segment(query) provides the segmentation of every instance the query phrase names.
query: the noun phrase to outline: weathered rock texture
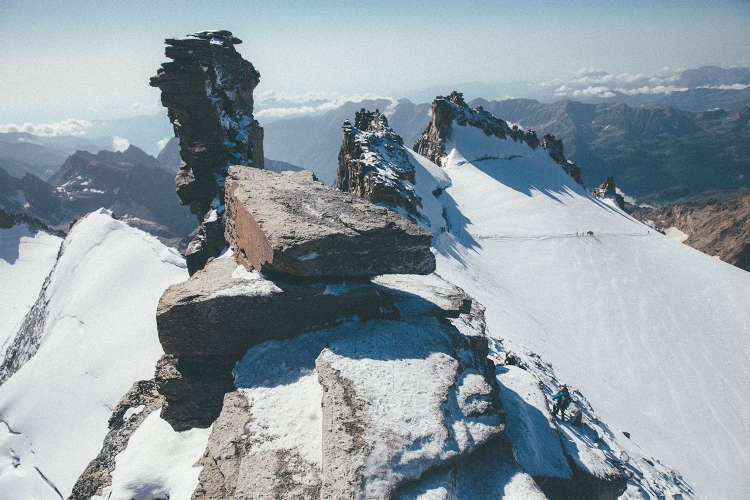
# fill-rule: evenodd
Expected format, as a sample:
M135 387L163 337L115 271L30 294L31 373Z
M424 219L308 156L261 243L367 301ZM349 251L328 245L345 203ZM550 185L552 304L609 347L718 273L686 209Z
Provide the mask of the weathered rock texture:
M224 394L234 389L231 369L250 347L269 340L292 338L304 332L354 316L365 318L393 317L392 299L372 285L344 288L341 292L322 283L298 285L265 279L256 271L250 273L230 259L215 259L185 282L171 285L161 297L157 311L157 324L160 341L168 357L169 370L162 370L164 379L159 390L167 399L162 415L176 430L209 426L219 414Z
M403 139L389 127L387 118L377 110L371 112L363 109L355 113L355 121L353 126L347 119L343 126L343 141L338 157L338 165L336 187L340 190L398 211L403 215L415 222L427 220L419 211L422 204L414 189L415 177L414 167L410 162L403 146Z
M631 216L663 232L675 227L687 237L683 242L709 255L716 256L722 260L750 272L750 192L735 199L720 203L682 204L671 205L656 209L628 206Z
M482 310L463 291L436 276L392 275L378 277L369 285L331 285L330 293L344 293L348 288L370 286L389 296L394 308L391 318L353 319L331 327L308 332L292 340L262 344L250 349L234 370L237 392L226 395L223 409L212 430L195 499L274 498L391 498L399 485L421 481L424 474L467 457L502 433L504 419L492 362L488 360ZM502 459L509 464L515 463L509 448ZM280 406L268 401L284 401Z
M277 174L269 171L232 167L229 171L226 194L227 210L226 237L235 250L235 258L248 269L254 268L271 275L321 280L364 278L380 274L405 273L428 274L435 270L435 259L430 250L432 234L389 210L339 191L315 180L311 172Z
M625 209L625 204L623 196L617 193L614 178L610 175L599 187L593 190L592 194L595 198L602 199L609 198L614 199L617 204L621 209Z
M414 144L413 150L429 159L434 163L440 165L441 159L446 154L445 143L450 137L453 123L462 126L471 126L483 130L486 135L504 139L508 138L518 142L525 143L532 149L540 147L548 151L550 157L564 169L576 182L581 183L580 174L580 168L573 162L565 159L563 152L563 143L550 134L545 134L540 140L533 130L522 130L516 125L510 126L503 120L495 117L478 105L474 110L466 104L461 93L454 91L448 97L438 96L432 103L432 120L419 139Z
M199 220L199 234L185 253L191 274L204 266L207 259L217 256L227 245L223 237L223 206L224 178L230 164L263 168L263 131L253 116L253 91L259 82L260 75L250 62L244 60L233 47L242 41L223 30L201 32L181 38L167 39L166 55L174 61L164 63L149 84L162 90L162 104L166 107L175 132L180 141L181 166L175 180L180 203L189 205Z

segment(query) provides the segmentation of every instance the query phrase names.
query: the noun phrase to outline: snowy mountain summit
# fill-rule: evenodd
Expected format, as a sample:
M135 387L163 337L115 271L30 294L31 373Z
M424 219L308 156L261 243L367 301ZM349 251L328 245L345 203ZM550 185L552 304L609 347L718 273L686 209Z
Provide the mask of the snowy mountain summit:
M5 381L0 386L0 500L24 498L89 500L370 499L565 500L742 498L750 471L746 387L750 385L750 313L741 299L750 295L750 280L745 272L672 241L622 213L613 197L593 198L580 185L577 166L565 159L560 141L512 126L480 109L469 109L458 92L434 100L431 121L412 151L405 147L381 113L362 110L344 128L338 189L319 183L311 172L276 173L262 169L252 156L263 151L260 128L250 143L252 92L260 75L234 51L231 32L211 31L169 41L168 56L175 58L157 76L183 147L178 188L202 219L203 236L193 248L201 257L188 263L157 240L99 210L78 221L64 241L15 222L0 231L0 271L3 312L14 320L2 328ZM564 418L551 414L550 401L564 383L573 399ZM222 139L204 150L198 137L208 130ZM237 69L239 80L225 78L229 67ZM28 265L35 253L44 266Z
M564 158L562 141L547 133L540 140L533 130L522 130L516 125L511 126L506 122L485 111L479 106L473 109L466 104L461 93L454 91L446 97L439 96L433 101L431 110L432 118L431 122L423 133L421 138L416 141L413 147L414 151L426 157L435 164L442 165L443 159L446 155L446 141L451 139L452 127L454 123L461 127L471 127L481 130L487 136L503 140L508 138L520 144L526 144L532 151L539 147L547 151L550 157L564 169L576 182L581 183L580 174L580 168L573 162Z

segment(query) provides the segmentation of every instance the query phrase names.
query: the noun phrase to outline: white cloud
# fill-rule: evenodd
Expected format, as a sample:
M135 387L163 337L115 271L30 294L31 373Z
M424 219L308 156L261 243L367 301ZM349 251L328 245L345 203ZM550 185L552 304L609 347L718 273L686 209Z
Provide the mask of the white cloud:
M575 90L573 93L574 96L593 96L603 98L613 97L617 95L610 91L609 87L600 86L596 87L590 86L586 88L581 90Z
M0 133L6 133L21 132L44 137L67 136L78 136L85 135L85 130L93 125L90 121L75 119L68 119L63 121L49 124L41 124L35 125L30 123L26 123L22 125L10 124L0 124Z
M312 92L298 95L278 94L272 91L267 91L259 94L255 97L256 110L254 114L257 119L278 119L289 118L326 112L340 107L347 102L358 102L363 100L386 99L390 100L393 105L397 101L390 97L373 94L355 94L347 95L332 93Z
M164 149L164 148L169 141L171 139L168 137L166 137L158 141L157 142L157 146L160 151Z
M566 86L568 85L561 85L561 86L557 88L554 92L556 96L567 96L568 94L572 89L573 88Z
M737 84L728 85L710 86L702 86L697 88L703 88L723 90L742 90L750 88L750 84L741 84L737 83Z
M114 135L113 140L113 150L117 152L121 152L127 150L130 145L129 139L122 138Z
M683 87L668 86L662 85L658 85L653 87L645 86L631 89L621 88L616 89L617 91L627 95L644 94L668 94L672 92L686 91L689 88Z

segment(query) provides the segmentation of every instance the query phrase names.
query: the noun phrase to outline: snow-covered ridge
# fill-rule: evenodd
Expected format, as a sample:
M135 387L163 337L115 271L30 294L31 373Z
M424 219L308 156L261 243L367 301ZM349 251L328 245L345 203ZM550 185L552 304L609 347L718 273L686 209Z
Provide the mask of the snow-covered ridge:
M452 125L441 170L449 179L441 193L434 197L444 210L433 210L433 228L443 224L449 229L434 238L438 273L486 305L489 336L529 348L554 366L558 377L580 389L609 428L630 432L633 441L665 464L676 469L698 498L743 498L750 472L749 442L744 415L750 413L750 400L743 395L750 381L746 367L750 362L750 313L737 302L750 294L749 274L677 243L629 217L611 200L593 199L540 148L532 150L525 145L488 135L478 128ZM416 189L427 207L431 188L417 182ZM631 498L659 498L656 493L633 492Z
M529 129L523 130L516 125L511 126L503 120L494 116L479 106L473 109L466 104L461 93L453 91L448 97L439 96L432 102L432 121L423 133L421 138L416 141L413 147L414 151L428 158L432 162L442 166L442 159L448 152L444 143L451 138L452 124L464 127L468 126L480 129L487 135L500 139L510 139L521 144L526 144L532 151L539 147L547 151L550 157L564 169L577 183L581 184L580 173L580 168L573 162L564 158L562 141L547 133L540 140L535 131Z
M0 499L15 500L22 498L57 499L68 496L77 478L101 446L113 408L135 381L152 378L156 362L163 353L157 337L154 313L159 296L167 285L187 278L184 262L175 251L164 246L155 238L112 218L111 213L101 210L77 222L64 242L60 255L32 312L41 318L33 332L18 331L13 344L30 349L17 351L17 371L0 386L0 482ZM23 340L27 333L33 333L33 339Z

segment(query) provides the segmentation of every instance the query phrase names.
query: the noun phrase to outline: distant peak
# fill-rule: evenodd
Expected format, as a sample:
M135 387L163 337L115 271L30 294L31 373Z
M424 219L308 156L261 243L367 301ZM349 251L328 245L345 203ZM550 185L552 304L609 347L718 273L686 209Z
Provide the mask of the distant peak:
M413 147L414 151L424 156L437 165L441 165L441 159L446 155L445 144L451 135L453 124L460 126L471 126L481 130L488 136L493 136L501 140L512 139L513 141L527 144L532 150L541 147L548 151L550 157L562 167L564 171L580 184L580 169L576 164L564 158L562 141L547 133L540 140L535 131L530 129L524 130L515 125L511 126L503 120L494 116L479 105L472 109L464 100L463 94L454 90L447 96L439 96L432 102L432 120L421 136L415 143Z

